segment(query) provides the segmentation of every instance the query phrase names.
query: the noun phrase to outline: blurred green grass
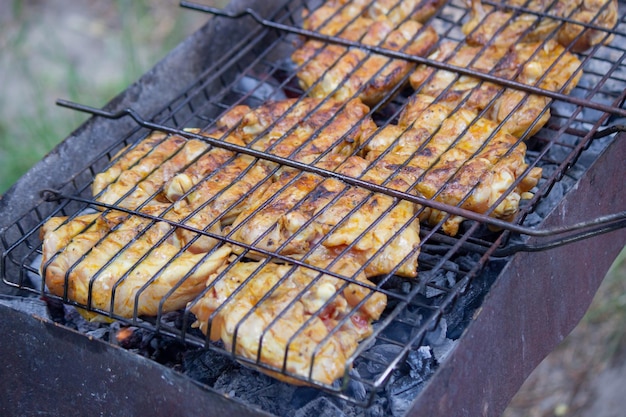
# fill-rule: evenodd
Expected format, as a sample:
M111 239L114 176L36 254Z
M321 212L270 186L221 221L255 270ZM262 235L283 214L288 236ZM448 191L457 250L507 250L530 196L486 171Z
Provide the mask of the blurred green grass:
M170 50L201 26L208 19L208 15L180 8L177 1L155 0L76 1L66 0L28 1L13 0L0 3L0 79L4 92L0 97L0 195L6 191L17 179L83 122L88 116L54 105L58 97L98 107L103 106L162 58ZM223 6L227 1L213 1L217 7Z

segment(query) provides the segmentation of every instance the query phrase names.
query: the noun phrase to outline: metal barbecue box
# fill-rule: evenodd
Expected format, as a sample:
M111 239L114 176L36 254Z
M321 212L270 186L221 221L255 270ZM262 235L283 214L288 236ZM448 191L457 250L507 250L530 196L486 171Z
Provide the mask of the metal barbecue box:
M626 3L599 1L594 10L563 6L564 2L424 1L270 1L234 0L223 11L184 1L181 6L210 14L207 24L170 52L161 62L103 108L60 100L58 104L93 116L14 184L0 199L1 276L0 306L2 415L150 415L499 416L531 371L577 325L612 262L626 243L626 147L624 129L626 86Z

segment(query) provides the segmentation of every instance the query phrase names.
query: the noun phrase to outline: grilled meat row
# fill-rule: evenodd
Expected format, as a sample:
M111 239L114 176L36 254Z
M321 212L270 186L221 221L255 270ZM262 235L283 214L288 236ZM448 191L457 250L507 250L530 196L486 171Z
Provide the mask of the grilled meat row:
M209 132L190 128L184 137L156 132L120 152L94 180L92 190L95 202L116 208L94 205L95 210L48 220L41 230L43 257L40 271L50 292L92 310L116 317L153 316L185 308L196 316L195 327L239 356L263 365L261 371L293 383L307 381L330 384L346 372L346 363L385 309L387 298L372 278L392 274L409 278L417 277L420 221L454 236L464 218L382 192L387 189L506 220L514 219L521 199L528 198L540 179L541 169L527 165L525 139L536 133L548 120L550 99L484 80L320 40L308 39L292 55L300 85L310 97L270 102L256 108L236 106L220 117ZM468 37L460 42L439 42L428 21L443 3L439 0L388 1L332 0L304 16L304 27L320 34L431 59L551 91L569 94L581 77L580 62L573 53L608 40L606 32L587 25L609 28L615 25L616 3L579 0L575 7L564 2L511 3L531 11L549 11L546 17L473 2L470 19L463 28ZM408 82L415 91L393 123L377 127L369 111L401 90ZM317 167L321 172L304 171L209 144L203 137ZM361 181L376 187L359 187Z

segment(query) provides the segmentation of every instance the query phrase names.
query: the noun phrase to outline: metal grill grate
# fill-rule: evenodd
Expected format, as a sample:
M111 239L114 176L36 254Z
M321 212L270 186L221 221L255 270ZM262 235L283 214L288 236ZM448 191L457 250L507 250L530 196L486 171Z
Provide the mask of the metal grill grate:
M295 67L289 59L295 47L302 44L301 31L302 11L319 5L306 2L284 2L265 20L251 11L230 14L227 18L257 19L258 27L234 46L224 58L208 67L200 78L161 111L151 115L138 115L131 109L113 113L65 102L59 104L111 119L133 117L137 125L82 170L77 170L73 180L53 190L43 190L42 199L14 224L2 231L3 252L2 271L4 282L109 317L175 337L195 346L206 346L291 381L313 385L352 402L367 405L409 353L427 345L442 330L441 323L446 320L451 333L462 328L463 310L479 300L495 275L485 273L485 267L497 269L499 264L492 256L505 256L515 251L543 249L524 245L524 235L552 236L556 231L564 235L546 243L545 248L625 225L623 213L562 230L539 230L532 227L556 184L567 186L567 176L577 175L575 165L589 147L606 146L612 138L600 139L603 129L620 123L626 112L622 107L626 92L624 73L626 22L619 20L611 45L599 45L580 55L583 77L570 94L548 91L485 73L429 59L363 45L351 44L388 56L411 61L552 98L550 122L528 141L528 170L540 166L544 171L531 199L524 201L513 223L487 216L501 200L482 214L437 201L351 176L308 162L277 155L271 149L262 151L224 141L230 131L222 131L223 137L209 138L183 129L199 128L201 132L214 132L226 112L241 104L256 109L269 101L293 98L298 104L305 93L298 85ZM199 227L168 219L166 215L149 215L143 206L131 208L95 201L90 189L97 174L111 167L133 149L137 149L153 130L210 143L209 149L221 148L250 156L256 162L271 162L266 179L250 189L251 194L273 178L281 166L302 170L290 183L310 173L351 185L335 195L332 201L339 201L349 189L364 190L366 197L351 210L352 215L378 194L391 198L394 203L354 241L346 244L337 259L344 257L403 200L421 205L400 229L399 234L422 213L424 207L445 211L449 215L433 225L421 225L420 243L389 271L366 282L357 278L388 245L387 241L362 267L348 273L332 269L332 263L321 268L306 261L311 252L301 258L238 241L228 234L215 233L211 228L217 221ZM87 303L74 301L67 293L54 296L44 286L38 269L42 254L39 231L47 220L56 216L80 217L95 210L122 212L145 220L139 238L159 221L196 235L175 257L188 250L198 238L210 238L238 247L237 255L209 286L196 296L188 308L172 317L164 311L165 301L194 274L191 270L160 302L155 317L138 317L139 295L149 291L156 278L151 278L132 301L134 314L125 318L110 308L95 308L91 290ZM388 304L368 337L359 344L347 360L344 378L334 384L313 379L313 364L304 375L289 370L287 357L278 367L262 359L260 349L255 358L237 353L235 340L230 349L189 327L194 320L190 309L238 264L257 262L262 253L261 265L283 262L311 271L314 276L286 306L282 316L319 283L323 273L339 281L334 293L305 323L311 324L351 286L357 286L366 293L313 350L316 358L325 342L332 339L373 298L384 294ZM452 1L442 7L428 23L437 29L439 40L463 40L459 28L469 12L462 2ZM414 91L398 86L366 114L382 127L396 122ZM419 275L414 279L396 276L401 264L419 251ZM450 215L468 218L456 236L449 236L441 230ZM350 381L357 381L368 389L365 398L356 398L350 390ZM393 356L382 357L375 352L378 345L396 345ZM295 267L273 283L275 290L297 272ZM304 326L290 336L291 344L304 332ZM304 228L322 215L318 212L305 221ZM155 246L171 237L176 229L170 229ZM259 304L270 299L273 289L260 297ZM347 44L341 38L324 38L331 43ZM252 282L262 269L258 268L244 282ZM271 320L268 329L279 325L280 315ZM338 221L328 232L336 232L344 223ZM163 188L158 188L149 200L157 200ZM103 273L96 270L88 288ZM237 296L241 284L222 305ZM221 12L184 3L189 6L220 14ZM496 226L505 232L492 232L488 226ZM321 247L321 240L310 247L312 251ZM256 314L254 306L243 318ZM269 129L281 122L281 114ZM285 114L296 111L296 103ZM301 206L304 200L298 201L293 208ZM205 181L220 173L215 171ZM332 119L318 128L324 129Z

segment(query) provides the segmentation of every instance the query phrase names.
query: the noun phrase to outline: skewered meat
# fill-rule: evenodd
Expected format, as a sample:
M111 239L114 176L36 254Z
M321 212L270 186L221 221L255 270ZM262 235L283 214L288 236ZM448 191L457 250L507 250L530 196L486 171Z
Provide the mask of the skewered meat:
M222 274L213 274L207 282L208 290L197 302L191 303L190 311L198 317L194 326L198 327L213 340L222 340L226 348L246 358L268 365L277 371L258 369L279 379L298 384L303 382L279 373L283 369L300 377L323 383L330 384L345 373L347 360L355 350L359 342L372 333L371 321L379 318L386 305L386 298L383 294L356 283L375 288L362 274L354 275L359 266L349 260L343 258L330 266L322 265L333 272L352 279L353 283L303 267L259 262L237 263Z
M343 161L333 156L340 155L346 158L353 153L361 140L361 136L376 127L373 121L368 115L369 108L357 99L345 103L330 99L326 100L311 98L302 98L268 102L257 108L251 109L246 106L236 106L220 119L226 120L241 119L232 134L252 148L305 163L316 163L329 159Z
M232 238L246 244L253 244L257 247L297 258L314 265L337 257L346 249L355 262L365 266L364 272L368 277L386 274L394 271L399 275L413 277L417 276L417 261L419 242L419 225L416 218L414 205L406 201L395 202L393 198L386 195L347 185L339 180L331 178L325 179L319 175L284 169L269 188L252 196L248 204L233 224ZM358 178L367 166L367 161L357 156L350 158L338 169L339 173Z
M458 105L477 113L486 110L483 117L503 124L503 128L518 137L530 137L540 130L547 122L550 116L548 108L551 102L551 98L508 88L470 76L460 75L450 71L440 70L421 64L410 77L412 87L420 93L436 97L437 101L454 108ZM448 42L443 42L429 58L457 66L464 67L521 83L567 94L576 86L582 73L579 60L553 40L545 42L520 43L508 48L493 45L486 47Z
M445 105L433 103L433 98L416 94L408 104L397 125L389 125L381 129L364 146L365 158L373 163L368 171L369 175L381 178L402 178L406 183L413 184L413 192L423 197L479 213L487 213L492 217L509 220L517 213L520 199L537 184L542 169L534 168L526 172L528 167L525 161L526 146L520 140L500 129L496 123L483 118L477 118L475 113L465 109L454 111ZM425 207L419 218L433 225L443 221L442 229L448 234L455 235L463 218Z
M399 24L409 19L411 19L423 24L439 10L444 4L446 0L344 0L339 0L340 4L347 5L347 7L359 7L364 17L370 18L375 20L384 17L388 19L395 24ZM334 2L326 2L327 5Z
M393 59L358 48L349 48L316 40L309 40L292 54L292 60L300 67L297 73L301 87L306 90L311 97L332 97L342 102L358 96L365 104L372 106L379 102L405 80L406 75L415 67L414 63L398 59ZM342 7L332 4L323 6L304 18L304 28L321 34L334 36L372 46L376 46L413 55L425 56L437 41L437 35L432 28L423 26L416 21L408 20L398 25L382 15L374 19L361 16L362 10L358 7Z
M207 277L218 269L227 259L232 249L225 245L207 253L193 253L184 249L189 242L177 234L181 230L163 222L155 222L141 217L115 211L106 213L86 214L70 219L63 217L53 217L42 227L43 255L41 273L51 293L74 301L89 308L99 309L124 317L133 317L136 309L136 315L152 315L180 309L203 290Z
M505 6L516 6L547 15L543 17L528 13L508 11L482 4L481 0L471 0L472 8L470 19L462 28L463 32L468 35L467 39L468 43L476 45L486 45L493 42L505 46L510 46L520 41L529 42L545 40L553 37L562 45L566 47L570 45L573 52L583 52L595 45L610 42L613 37L606 30L586 28L582 24L589 24L609 30L617 25L618 7L617 0L542 0L515 0L506 2ZM564 18L582 23L580 24L558 20Z

